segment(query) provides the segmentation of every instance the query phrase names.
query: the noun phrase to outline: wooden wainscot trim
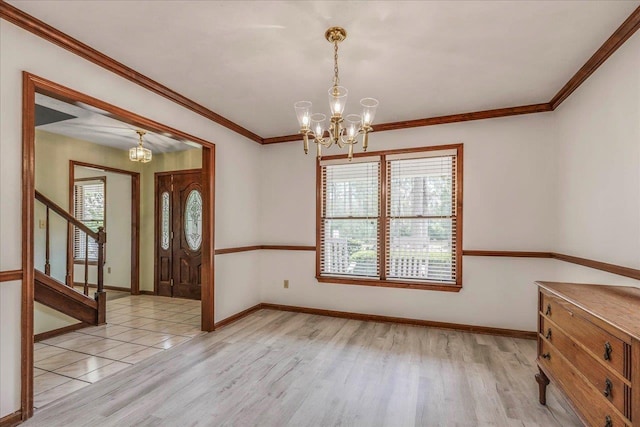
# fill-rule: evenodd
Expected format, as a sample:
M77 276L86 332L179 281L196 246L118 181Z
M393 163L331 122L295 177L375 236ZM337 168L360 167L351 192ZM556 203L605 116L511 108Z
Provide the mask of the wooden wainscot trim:
M155 295L157 294L153 291L144 290L140 290L139 293L139 294L144 295Z
M252 251L261 249L261 245L255 245L251 246L233 247L229 248L217 249L215 251L215 255L219 255L235 253L242 252Z
M251 245L253 246L232 247L228 248L216 249L215 251L215 255L219 255L235 253L251 251L260 250L275 250L298 251L316 251L316 246L294 245Z
M482 250L463 250L463 256L472 256L495 257L513 257L536 258L553 258L553 254L550 252L521 251L504 251Z
M292 306L268 303L262 303L260 308L267 309L303 313L365 321L369 321L404 324L467 332L481 334L511 337L525 339L536 339L537 332L497 328L432 321L426 320L357 313L329 310L315 308Z
M38 334L34 335L34 342L38 342L57 336L91 326L90 324L82 322L74 324Z
M4 271L0 272L0 282L12 281L21 280L23 279L23 272L20 268L19 270L12 270Z
M602 262L558 253L553 253L553 258L559 260L595 269L611 273L618 275L632 278L640 281L640 270L632 268Z
M277 250L298 251L315 251L316 247L315 246L289 245L262 245L260 248L264 250Z
M22 421L22 412L23 411L19 410L15 412L4 416L4 417L0 418L0 427L12 427L17 425L21 423Z
M215 329L221 328L235 322L249 315L254 312L259 310L262 308L262 304L260 303L239 312L220 321L215 323Z

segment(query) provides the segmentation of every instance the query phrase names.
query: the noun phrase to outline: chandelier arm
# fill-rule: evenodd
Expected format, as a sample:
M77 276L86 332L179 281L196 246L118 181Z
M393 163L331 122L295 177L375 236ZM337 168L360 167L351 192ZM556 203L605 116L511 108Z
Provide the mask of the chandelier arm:
M359 143L360 134L363 136L362 141L363 151L367 151L369 133L373 132L372 121L379 102L374 98L363 98L360 103L363 108L362 118L355 120L352 116L358 116L353 114L346 117L349 124L348 129L342 125L343 119L342 113L346 104L347 90L339 85L339 43L345 40L347 33L342 27L330 27L325 33L325 39L334 45L334 69L333 86L329 91L331 114L329 125L325 132L318 136L310 129L309 122L317 122L317 128L321 129L325 127L326 115L318 113L312 116L322 116L311 120L310 115L311 102L301 101L294 104L303 136L304 151L308 153L309 138L313 138L317 148L317 156L321 159L322 148L328 148L335 144L341 148L348 147L348 159L352 159L354 150L353 146Z

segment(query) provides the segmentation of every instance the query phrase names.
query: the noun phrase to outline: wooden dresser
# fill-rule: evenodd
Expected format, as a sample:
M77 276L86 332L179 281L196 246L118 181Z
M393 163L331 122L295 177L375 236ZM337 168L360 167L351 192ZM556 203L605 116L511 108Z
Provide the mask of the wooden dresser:
M540 404L546 404L546 390L549 380L563 392L585 425L601 427L640 426L640 288L564 283L536 282L539 288L538 341L538 353L537 362L540 373L536 375L540 393Z

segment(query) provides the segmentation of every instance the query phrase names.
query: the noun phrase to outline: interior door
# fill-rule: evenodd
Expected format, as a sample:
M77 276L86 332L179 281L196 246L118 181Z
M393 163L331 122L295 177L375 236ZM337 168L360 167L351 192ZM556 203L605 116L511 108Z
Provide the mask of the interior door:
M201 175L201 170L192 171L176 171L169 173L156 175L156 182L157 231L156 288L159 295L195 299L201 299L202 232L203 210Z

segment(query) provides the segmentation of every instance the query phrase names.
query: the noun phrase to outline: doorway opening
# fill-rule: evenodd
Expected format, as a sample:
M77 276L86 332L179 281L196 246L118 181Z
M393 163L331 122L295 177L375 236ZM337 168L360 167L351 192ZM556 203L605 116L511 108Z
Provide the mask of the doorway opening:
M49 301L59 301L68 308L75 305L83 311L81 322L109 326L109 318L105 318L107 299L104 293L105 280L103 267L118 256L119 246L112 244L107 236L114 224L105 212L101 217L99 211L113 189L108 174L127 175L130 191L129 200L140 199L139 203L132 202L125 211L130 222L128 237L131 249L125 256L129 258L129 298L157 298L143 294L154 294L154 252L152 247L155 243L153 215L145 215L144 197L140 189L146 187L142 171L134 170L139 176L122 172L131 172L130 168L113 168L98 161L85 161L72 155L67 156L68 180L62 179L69 192L68 199L56 203L38 191L35 166L38 155L36 148L36 98L43 96L90 111L101 119L111 119L127 125L129 131L140 129L153 136L170 141L169 147L185 144L197 149L199 160L200 223L194 226L200 233L200 263L197 269L200 294L199 301L176 300L175 304L185 304L174 310L177 328L184 336L214 329L214 205L215 145L209 142L31 74L23 72L23 241L22 254L24 275L22 301L22 386L21 395L23 416L28 419L34 412L34 307L36 295L48 295ZM43 205L37 209L45 209L46 260L43 270L36 269L35 257L41 253L34 245L37 227L36 205ZM83 277L82 290L90 285L93 266L89 266L87 258L95 258L97 282L94 302L88 302L85 295L72 289L76 278ZM50 223L61 220L67 241L61 250L51 250ZM114 318L120 328L135 329L144 322L162 322L152 318L144 318L141 310L139 319ZM70 271L57 278L52 276L53 267L47 265L53 256L64 256L64 261L55 261ZM120 301L120 311L131 310L134 304L126 305L123 297ZM84 254L84 269L80 274L74 260L80 261ZM122 345L141 345L150 347L147 352L152 351L151 345L123 341ZM39 157L49 162L60 160L55 157ZM87 213L84 222L73 216ZM153 188L152 193L150 210L154 211ZM135 363L141 357L132 357L128 363ZM63 116L56 121L74 120ZM148 242L149 250L144 250L144 240ZM145 239L145 226L151 231ZM184 314L191 314L193 318L185 320ZM115 364L115 360L105 356L109 363ZM139 339L154 340L150 335ZM74 227L80 229L81 233L73 232ZM152 264L145 263L145 254ZM137 213L133 210L136 205L140 206ZM90 336L91 327L84 331ZM144 281L145 264L148 271ZM56 156L64 151L58 149ZM69 209L62 208L68 203Z
M139 295L140 276L139 270L140 258L140 173L76 160L69 160L69 212L77 218L82 218L102 226L109 237L107 248L117 248L117 250L105 250L105 287L108 298L126 294ZM67 239L67 268L71 275L70 281L76 289L87 294L88 289L96 288L97 269L95 251L77 230L70 229L71 234ZM90 263L85 250L86 245L89 253L94 253ZM99 218L95 221L96 210Z

